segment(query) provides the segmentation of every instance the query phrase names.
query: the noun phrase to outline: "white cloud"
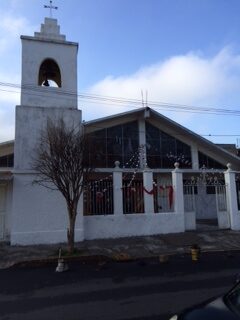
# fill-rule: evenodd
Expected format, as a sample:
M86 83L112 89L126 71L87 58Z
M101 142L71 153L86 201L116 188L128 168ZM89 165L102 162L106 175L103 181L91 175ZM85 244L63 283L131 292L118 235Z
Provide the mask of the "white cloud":
M141 99L141 89L148 91L148 98L149 102L154 101L165 102L171 104L180 104L198 106L205 106L220 107L229 101L233 101L233 97L240 99L240 91L237 84L240 84L240 55L234 53L230 47L225 47L213 57L209 58L204 57L200 52L191 52L184 55L171 57L154 65L144 67L133 74L119 77L108 76L88 89L88 92L101 95L134 99ZM111 114L121 111L126 111L126 108L110 106L100 107L96 113L96 107L93 112L88 112L88 119ZM172 118L184 124L193 116L189 114L178 113L174 114L170 113ZM155 109L165 114L170 115L158 109Z
M1 44L0 53L4 53L10 50L13 50L14 47L19 47L20 43L19 38L21 34L28 34L34 31L35 26L31 25L27 19L23 17L19 16L18 17L15 13L9 12L0 11L0 22L1 20L0 29L0 42Z
M7 12L0 10L0 59L2 62L0 65L0 133L0 142L7 140L13 139L14 133L14 115L15 105L19 103L20 99L19 94L19 89L15 88L11 88L2 84L7 83L20 84L21 75L20 74L20 66L21 58L20 44L21 46L20 37L21 34L32 34L36 27L31 25L27 19L18 15L14 10L15 2L13 1L9 12Z
M144 67L132 74L116 77L110 75L106 77L86 90L90 93L106 96L119 97L126 99L137 99L141 100L141 90L148 90L148 101L164 102L170 104L180 104L198 106L225 107L232 109L236 106L240 105L240 54L236 54L230 47L225 47L214 56L209 58L204 56L201 52L190 52L184 55L174 56L167 59L156 64ZM13 112L15 105L19 103L19 96L16 94L2 91L0 95L0 141L8 139L12 139L13 134L14 112ZM83 119L88 120L130 110L128 104L115 106L108 104L104 105L95 103L81 102L79 104L83 112ZM189 113L172 112L170 113L165 109L156 108L156 110L198 132L203 132L211 133L210 124L206 122L195 121L197 116ZM0 82L20 83L20 72L16 73L7 66L4 67L0 66ZM12 27L12 32L19 26L24 29L29 23L24 19L20 20ZM211 117L211 125L212 129L217 128ZM10 106L2 111L1 105L6 106ZM0 43L2 34L0 30ZM5 23L5 29L9 23ZM142 107L140 101L138 107ZM0 58L4 56L0 53ZM15 40L20 43L18 38ZM29 30L25 33L29 34ZM3 37L3 41L7 40ZM10 51L8 46L7 50Z
M27 28L28 24L28 20L27 22L26 18L20 17L15 17L8 15L2 17L1 24L2 33L4 32L8 33L8 36L14 36L14 37L18 34L19 34L20 29L22 31Z
M14 130L15 132L14 123L14 114L15 108L10 104L5 104L5 106L0 108L0 142L11 140L14 138Z

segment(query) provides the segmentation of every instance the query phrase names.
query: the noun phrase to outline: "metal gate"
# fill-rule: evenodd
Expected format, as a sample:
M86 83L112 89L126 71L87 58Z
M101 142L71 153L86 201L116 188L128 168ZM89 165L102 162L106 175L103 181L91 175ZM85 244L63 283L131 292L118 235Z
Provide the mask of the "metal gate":
M184 207L186 219L190 219L195 220L194 224L196 227L196 222L204 224L214 224L214 220L217 227L222 229L229 228L230 226L229 216L227 208L226 189L225 184L217 183L193 183L193 181L184 181ZM187 226L188 221L186 221Z
M143 181L141 180L132 180L134 181L123 180L123 188L122 186L123 194L123 210L124 214L139 213L144 213L144 207L143 186Z

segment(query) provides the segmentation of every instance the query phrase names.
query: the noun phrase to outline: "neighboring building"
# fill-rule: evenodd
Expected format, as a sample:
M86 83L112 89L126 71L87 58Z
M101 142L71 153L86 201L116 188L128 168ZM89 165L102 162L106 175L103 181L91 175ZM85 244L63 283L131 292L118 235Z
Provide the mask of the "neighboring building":
M239 158L240 154L240 149L235 146L237 145L233 144L218 144L216 145L224 149L233 154L238 156Z
M148 107L88 122L81 122L81 111L77 109L77 57L78 43L68 42L60 32L56 19L46 18L40 33L35 33L34 37L22 36L22 78L21 105L16 107L16 129L15 140L0 144L0 240L10 240L11 244L26 244L55 243L65 241L68 221L65 202L61 194L32 183L36 174L31 167L32 155L39 140L40 132L45 126L48 118L55 119L63 117L66 122L84 127L84 131L92 136L94 150L89 149L88 160L96 169L92 174L79 205L79 213L76 223L76 240L145 235L179 232L196 229L200 221L216 221L219 228L240 229L240 216L238 171L240 171L240 158L232 152L212 143ZM51 81L55 81L56 87L46 86Z

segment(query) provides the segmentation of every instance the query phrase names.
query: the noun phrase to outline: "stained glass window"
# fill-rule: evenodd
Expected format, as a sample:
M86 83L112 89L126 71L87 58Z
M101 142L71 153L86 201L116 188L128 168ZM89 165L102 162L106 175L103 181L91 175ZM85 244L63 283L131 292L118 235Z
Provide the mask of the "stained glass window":
M192 168L191 159L191 147L178 139L175 138L166 133L150 124L150 123L146 122L146 143L147 161L148 167L153 168L173 168L175 162L179 162L181 168Z
M199 162L199 166L200 168L204 167L208 169L226 169L226 167L227 166L223 165L217 161L206 155L201 152L198 152Z
M89 149L89 161L92 166L104 168L108 167L110 168L115 166L115 161L120 161L120 167L136 167L138 159L138 148L139 144L138 133L138 121L132 122L99 130L95 132L90 135L90 140L93 142Z
M0 167L13 167L14 163L14 155L12 154L4 156L2 156L0 158Z

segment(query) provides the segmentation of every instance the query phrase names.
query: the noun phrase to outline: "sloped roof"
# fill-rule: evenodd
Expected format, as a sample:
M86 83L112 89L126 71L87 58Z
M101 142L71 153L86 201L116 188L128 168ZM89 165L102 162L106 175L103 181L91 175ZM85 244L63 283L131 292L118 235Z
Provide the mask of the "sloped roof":
M11 154L14 152L14 140L10 140L12 141L1 142L0 145L0 157L3 156Z
M127 112L122 113L86 122L84 122L85 132L90 133L101 129L128 122L140 119L146 119L154 125L160 128L164 131L176 137L184 142L191 141L198 149L200 151L218 161L220 158L222 163L226 166L228 162L232 164L232 168L236 170L240 170L240 158L220 146L219 146L181 125L165 116L150 108L146 107L147 108L141 108Z
M232 153L221 147L221 145L217 145L174 121L152 109L148 107L146 108L139 108L135 110L117 114L110 116L96 119L96 120L87 121L83 123L86 133L97 131L103 128L111 127L116 125L125 123L141 119L145 119L154 125L160 128L164 131L176 137L180 140L189 144L190 140L198 149L200 151L218 161L220 158L222 163L226 166L228 162L232 164L232 168L236 170L240 170L240 158ZM0 143L0 156L2 151L7 149L5 148L11 148L8 150L13 150L14 144L14 140Z

